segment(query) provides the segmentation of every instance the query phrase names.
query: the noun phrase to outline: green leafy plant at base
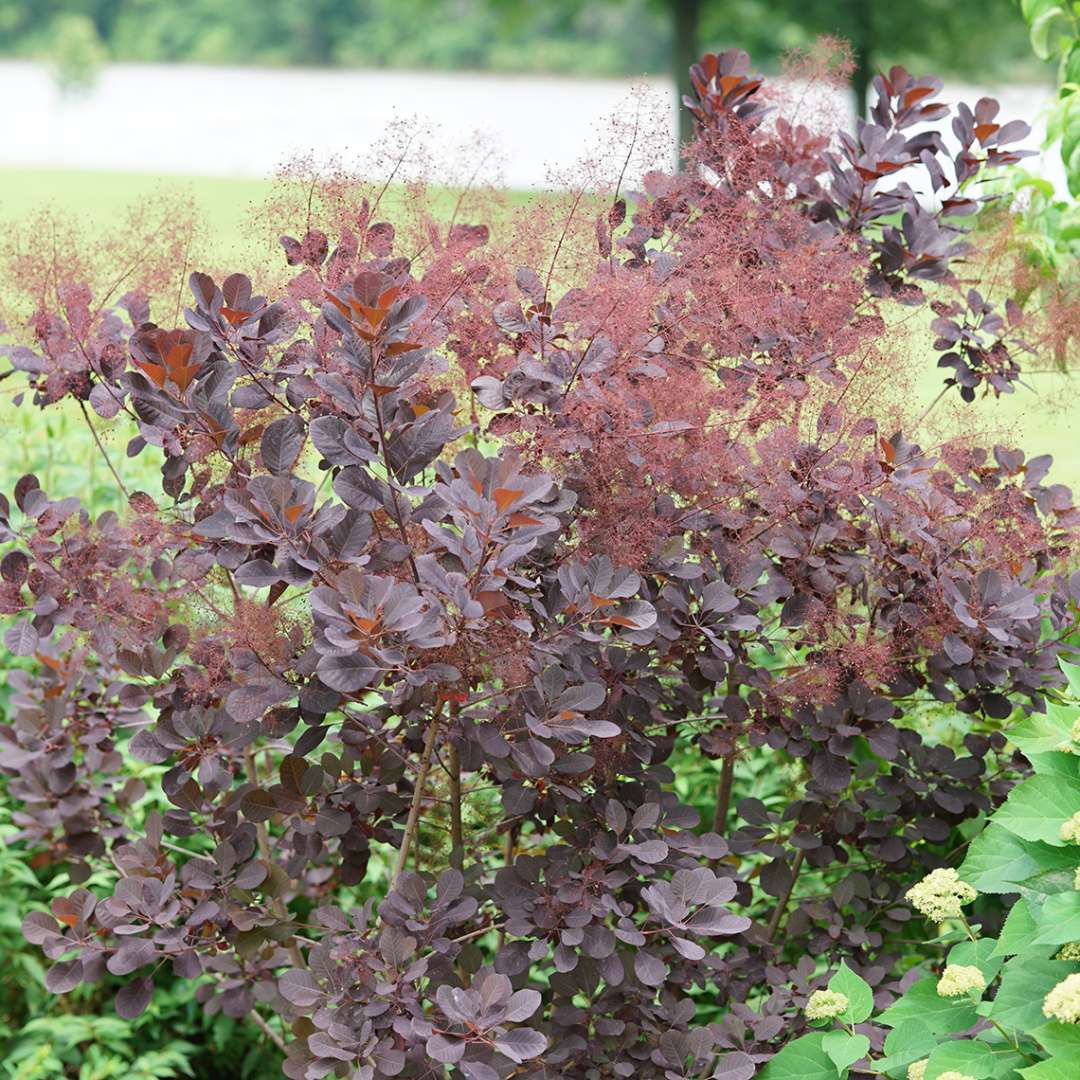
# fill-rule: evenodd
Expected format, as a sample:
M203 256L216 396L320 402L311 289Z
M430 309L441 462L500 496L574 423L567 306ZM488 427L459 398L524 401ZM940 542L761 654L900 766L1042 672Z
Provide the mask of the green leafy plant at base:
M1020 8L1028 26L1032 50L1041 61L1057 61L1058 96L1048 118L1046 142L1048 146L1060 141L1061 157L1066 169L1069 190L1074 197L1080 197L1080 3L1068 0L1020 0Z
M805 1015L821 1028L790 1043L765 1067L762 1080L832 1080L857 1074L914 1080L1060 1080L1080 1076L1080 668L1063 664L1071 694L1015 725L1008 736L1032 763L1033 775L1017 785L974 840L959 870L939 869L907 893L909 901L938 928L926 949L946 952L940 972L925 972L899 999L874 1016L874 995L869 985L845 965L806 1002ZM979 893L1016 897L998 937L983 935L979 922L962 911Z
M1027 299L1034 296L1037 305L1060 311L1063 328L1054 341L1053 352L1057 368L1068 369L1075 347L1075 334L1072 329L1078 283L1076 269L1080 255L1080 118L1080 4L1072 0L1019 0L1019 6L1028 27L1032 51L1040 61L1056 63L1056 94L1047 111L1044 150L1057 149L1064 168L1069 197L1060 197L1049 178L1021 169L1002 179L1013 198L1008 199L1010 227L1017 229L1024 266L1020 276L1027 279L1018 290L1023 308L1030 309Z

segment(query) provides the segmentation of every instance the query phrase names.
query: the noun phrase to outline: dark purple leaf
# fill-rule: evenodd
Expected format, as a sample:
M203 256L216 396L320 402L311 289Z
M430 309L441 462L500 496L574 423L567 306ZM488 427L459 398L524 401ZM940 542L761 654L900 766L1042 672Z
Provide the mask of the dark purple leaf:
M528 1028L516 1028L495 1039L495 1049L513 1062L518 1063L537 1057L545 1051L548 1045L548 1040L541 1032Z
M127 984L118 991L115 1000L115 1007L118 1015L125 1019L134 1019L143 1013L152 999L154 990L153 979L149 976L144 976Z

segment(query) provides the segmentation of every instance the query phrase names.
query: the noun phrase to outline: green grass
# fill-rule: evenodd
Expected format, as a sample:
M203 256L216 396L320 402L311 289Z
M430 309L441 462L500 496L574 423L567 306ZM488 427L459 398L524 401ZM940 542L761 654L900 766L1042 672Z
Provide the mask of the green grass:
M251 258L264 258L265 230L255 230L256 241L250 223L251 215L276 188L273 180L215 178L104 172L0 168L0 227L50 207L62 215L73 215L90 228L112 226L132 207L148 199L173 196L192 200L205 233L200 249L215 262L226 262L239 268ZM436 212L450 216L459 192L449 188L430 188L428 205ZM382 198L381 209L391 220L402 203L402 188L390 187ZM530 192L509 191L505 197L510 206L521 205L536 197ZM276 262L281 265L279 251L273 252Z
M929 450L948 438L961 434L988 448L998 445L1021 448L1029 459L1046 454L1052 455L1054 463L1046 483L1064 483L1080 495L1080 397L1080 381L1075 374L1063 373L1042 357L1021 357L1023 383L1010 394L979 396L970 405L963 402L953 388L936 404L948 371L937 367L938 353L931 348L934 336L928 325L933 317L928 308L920 311L911 340L912 356L897 360L896 386L890 386L891 375L886 371L881 393L870 400L901 404L901 414L910 417L927 416L925 421L916 431L904 433Z
M1029 374L1026 379L1031 389L1019 388L1017 392L996 402L986 402L988 413L1000 426L996 430L1013 436L1012 442L1024 449L1029 458L1041 454L1051 453L1055 463L1048 479L1052 482L1065 483L1080 495L1080 399L1077 395L1080 385L1078 376L1054 372ZM995 428L990 428L987 434L995 434Z
M207 228L208 238L216 254L242 253L246 246L244 224L248 213L271 192L272 182L268 180L172 177L137 174L79 171L7 169L0 169L0 223L8 223L48 207L63 213L76 215L89 226L106 226L132 206L151 197L175 195L192 197Z
M192 199L205 228L207 252L217 261L240 268L251 245L245 224L252 210L270 194L272 181L209 178L159 177L149 175L72 171L0 169L0 229L45 209L76 217L91 232L108 227L130 208L148 199L169 196ZM118 507L119 495L78 409L70 401L41 412L29 405L15 406L11 397L22 388L18 376L0 386L0 420L6 432L6 446L0 462L0 490L9 493L16 479L28 471L36 474L46 492L59 496L78 495L95 511ZM113 461L129 489L160 493L159 465L151 449L135 459L126 458L125 445L135 432L134 425L121 419L110 424L95 418L94 422Z
M0 228L47 206L78 216L89 226L108 224L129 207L151 197L174 193L191 198L207 229L207 251L215 263L242 269L266 254L255 252L247 225L251 212L271 193L272 181L43 170L0 169ZM79 494L96 510L116 507L115 489L78 410L67 406L49 410L43 417L30 407L15 408L11 401L17 379L0 386L0 418L7 432L7 444L0 465L0 490L9 491L16 478L26 471L36 472L46 490L60 495ZM1050 452L1056 463L1051 478L1080 490L1080 410L1074 378L1058 374L1033 374L1027 378L1032 387L997 400L980 400L968 411L944 402L918 437L925 441L956 429L948 414L954 412L968 428L973 415L987 445L999 441L1022 446L1030 456ZM152 453L128 460L123 450L132 432L127 426L96 421L113 459L129 487L157 493L160 489ZM911 399L905 412L928 406L940 389L942 375L928 351L926 364L915 384L898 393ZM435 192L436 200L445 199L448 212L455 193ZM530 196L511 192L510 204L520 204ZM387 202L397 201L392 191Z
M6 228L45 209L77 219L90 235L115 225L129 209L149 199L172 198L192 201L202 228L199 249L206 262L198 267L214 273L245 269L256 275L265 265L285 266L264 229L251 228L252 213L273 193L274 181L95 172L0 168L0 228ZM41 413L30 405L15 406L12 399L25 385L17 376L0 385L0 419L6 434L6 449L0 459L0 491L9 492L20 475L34 472L48 494L80 496L94 512L119 508L119 494L78 408L68 400ZM125 447L135 431L134 424L122 417L111 423L92 417L115 466L130 490L161 492L157 456L151 448L135 459L126 458ZM430 190L432 209L450 216L459 193L450 188ZM403 199L401 189L389 188L381 203L390 218ZM532 198L528 193L509 192L507 200L512 207Z

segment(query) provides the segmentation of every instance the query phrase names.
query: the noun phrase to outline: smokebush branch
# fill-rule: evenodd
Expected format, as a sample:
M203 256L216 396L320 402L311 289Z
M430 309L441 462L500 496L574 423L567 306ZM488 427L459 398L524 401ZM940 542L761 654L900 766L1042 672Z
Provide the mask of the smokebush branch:
M726 832L727 821L732 791L735 760L736 754L734 750L723 758L717 791L717 797L713 825L713 831L724 836Z
M773 942L790 899L798 876L804 861L804 850L798 849L792 864L789 882L774 909L766 933L766 941Z
M264 821L255 822L256 839L260 857L266 865L268 875L270 875L274 863L271 855L267 825ZM245 758L249 782L257 789L260 783L254 748L250 745L245 750ZM270 903L275 915L284 922L291 921L291 917L286 905L280 896L272 896ZM303 966L303 956L293 934L287 946L294 965L299 968Z
M254 1007L248 1012L247 1016L279 1050L279 1051L287 1055L288 1049L287 1045L282 1038L257 1011Z
M458 749L454 743L450 741L447 752L449 795L450 828L451 842L450 865L458 870L462 869L464 854L464 843L462 817L462 798L460 761Z
M391 882L391 888L395 887L407 864L407 860L419 826L420 811L431 765L436 737L440 726L442 703L431 718L426 734L409 814L398 853Z
M168 502L96 517L28 475L0 499L0 602L6 648L22 659L0 743L0 775L33 866L70 864L72 888L27 914L23 935L52 959L45 986L64 994L104 969L122 978L115 1009L130 1019L151 1005L157 971L200 982L195 995L211 1014L239 1015L257 999L252 1021L287 1058L290 1075L544 1075L651 1080L674 1061L699 1074L723 1025L689 1007L687 986L712 986L720 1005L740 1000L766 964L785 1014L744 1017L750 1072L804 1028L794 1008L815 934L797 906L830 894L840 926L830 961L864 962L860 941L879 932L885 989L915 963L898 920L874 921L908 892L912 842L934 863L1016 778L1014 750L987 735L1066 685L1058 662L1079 621L1080 577L1062 572L1080 515L1046 458L972 441L919 447L910 422L923 406L880 396L917 378L896 368L910 336L930 328L952 392L968 402L1012 389L1029 337L995 282L973 282L974 246L954 243L982 164L1009 165L1024 123L995 123L996 103L956 108L948 145L932 127L948 112L937 81L890 68L869 121L853 132L811 131L735 49L695 63L688 90L697 133L681 170L630 175L662 150L645 115L616 118L616 144L584 165L589 183L504 220L450 221L410 183L406 215L377 221L378 185L311 166L273 207L293 277L192 274L182 327L152 324L187 246L135 244L129 294L104 311L95 251L40 228L18 247L10 280L35 315L9 358L36 408L76 400L121 493L129 495L95 427L94 405L113 400L139 423L126 453L154 458ZM951 702L970 730L942 754L925 703ZM922 205L907 180L921 170L920 188L958 179L949 198ZM880 907L841 887L857 863ZM145 794L158 807L131 836L124 824ZM895 809L884 822L876 779L887 771ZM110 858L120 879L94 873Z
M90 418L84 402L79 398L79 405L83 418L104 461L124 497L130 499L130 493L121 478L103 444Z

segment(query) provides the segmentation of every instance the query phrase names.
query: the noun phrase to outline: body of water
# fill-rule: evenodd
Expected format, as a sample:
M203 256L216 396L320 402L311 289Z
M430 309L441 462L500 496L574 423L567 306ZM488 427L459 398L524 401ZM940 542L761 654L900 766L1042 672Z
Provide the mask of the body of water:
M380 166L373 149L396 121L416 128L435 178L443 160L459 172L478 154L477 145L494 148L487 177L517 190L559 186L559 172L595 155L597 148L611 142L611 119L644 110L648 124L674 144L676 116L674 87L668 78L596 79L469 73L232 68L189 65L116 64L105 68L91 90L78 96L62 95L48 66L26 61L0 61L0 96L9 103L0 126L0 166L119 171L207 176L265 177L291 156L309 154L320 160L336 156L362 169L369 159L374 175ZM1026 118L1035 129L1028 143L1036 149L1043 129L1040 119L1050 88L1040 86L970 87L950 84L947 97L974 100L984 92L1000 98L1003 118ZM1058 182L1063 176L1061 164L1051 159L1044 169ZM833 102L837 111L851 111L842 94Z

